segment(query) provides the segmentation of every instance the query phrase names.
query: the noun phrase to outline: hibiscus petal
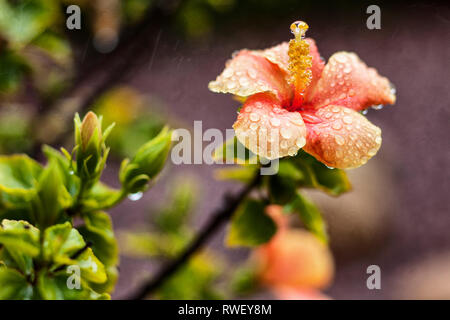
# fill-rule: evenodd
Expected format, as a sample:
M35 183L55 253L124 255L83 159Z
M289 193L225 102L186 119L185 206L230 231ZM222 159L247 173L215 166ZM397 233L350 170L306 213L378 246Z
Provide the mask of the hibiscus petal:
M285 79L285 73L275 64L263 57L255 54L248 50L241 50L239 53L226 63L226 67L222 73L218 76L216 80L209 83L209 89L214 92L229 93L244 97L250 96L257 93L266 92L271 92L283 103L288 101L292 94L292 89Z
M374 68L370 68L363 62L359 58L356 54L347 52L338 52L331 57L325 67L312 95L312 104L318 107L330 104L337 104L351 108L355 110L362 110L372 105L387 104L391 104L395 103L395 95L387 78L380 76Z
M273 63L277 65L288 75L289 73L289 59L288 52L289 46L288 42L284 42L268 49L256 51L253 51L253 53L263 56L267 59ZM314 40L310 38L306 38L305 41L307 41L309 45L310 50L310 54L312 57L312 79L308 89L307 88L306 96L310 92L320 78L325 65L323 60L320 56L318 49Z
M277 99L271 95L266 93L252 95L240 110L237 121L233 124L238 140L250 150L258 155L270 159L274 159L295 154L306 144L306 128L300 113L296 112L290 112L282 108Z
M361 114L346 107L331 105L319 109L314 115L317 120L312 123L306 122L307 132L307 143L304 150L312 155L320 161L329 166L339 168L349 168L358 167L367 162L370 158L376 154L381 145L382 140L381 135L381 130L370 122Z

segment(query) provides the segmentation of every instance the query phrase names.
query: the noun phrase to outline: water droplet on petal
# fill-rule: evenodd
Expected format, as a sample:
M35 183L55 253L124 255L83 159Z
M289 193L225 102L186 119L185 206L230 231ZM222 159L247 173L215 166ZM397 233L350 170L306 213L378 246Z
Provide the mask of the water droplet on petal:
M256 113L251 113L250 116L250 120L254 122L258 121L260 118L258 114Z
M296 145L300 148L302 148L306 143L306 141L304 137L299 137L296 141Z
M292 137L292 131L284 127L282 128L281 128L280 132L282 137L286 139L288 139Z
M381 110L384 106L381 104L377 105L372 106L372 109L377 110Z
M277 118L271 118L270 121L271 124L276 127L280 125L281 121Z
M390 92L393 96L394 95L396 94L396 90L395 86L391 83L389 83L390 88Z
M344 145L345 141L345 140L342 136L338 135L336 135L335 138L336 143L341 146Z
M352 117L350 116L344 116L343 118L343 122L347 124L351 124L352 122Z
M232 89L236 87L236 83L234 82L228 82L227 84L227 88L231 90Z
M295 156L297 153L298 149L295 147L293 147L289 149L288 154L291 156Z
M249 80L247 78L243 77L242 76L239 80L239 84L242 86L247 86L249 84Z
M233 76L233 70L231 69L226 69L223 74L224 77L229 78L232 76Z
M337 121L332 124L332 128L336 130L340 130L342 128L342 124L338 121Z

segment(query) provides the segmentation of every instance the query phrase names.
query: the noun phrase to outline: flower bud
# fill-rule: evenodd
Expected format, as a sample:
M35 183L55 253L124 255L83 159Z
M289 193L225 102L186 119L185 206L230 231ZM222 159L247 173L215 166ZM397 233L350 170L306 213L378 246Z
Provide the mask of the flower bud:
M299 229L286 229L279 232L274 236L270 242L258 248L255 253L255 259L259 268L259 277L262 283L272 288L281 287L286 287L294 289L322 289L330 284L334 271L334 266L332 256L327 246L322 243L312 234L306 231Z
M81 124L81 147L83 151L86 151L89 146L93 144L98 146L101 140L102 136L101 128L101 124L98 118L95 113L89 112L84 118Z
M93 112L89 112L84 118L81 124L78 115L75 119L75 131L76 143L78 147L76 159L77 161L77 170L80 176L90 176L94 174L98 164L101 160L102 144L102 136L101 121Z

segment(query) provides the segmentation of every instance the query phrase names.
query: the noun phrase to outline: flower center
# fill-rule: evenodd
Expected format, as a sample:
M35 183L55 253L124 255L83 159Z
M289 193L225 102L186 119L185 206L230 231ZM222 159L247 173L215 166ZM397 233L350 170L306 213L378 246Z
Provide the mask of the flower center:
M311 81L312 77L311 66L312 68L312 58L309 52L309 44L304 40L304 36L309 27L304 21L296 21L290 25L291 32L295 35L294 39L290 40L288 52L289 58L289 66L290 76L289 82L295 87L295 93L293 103L293 107L298 107L303 103L304 97L304 93Z

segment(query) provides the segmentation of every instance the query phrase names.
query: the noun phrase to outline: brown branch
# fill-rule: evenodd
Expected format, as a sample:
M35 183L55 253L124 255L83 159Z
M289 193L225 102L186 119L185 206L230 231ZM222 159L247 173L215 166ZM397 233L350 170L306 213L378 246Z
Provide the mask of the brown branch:
M212 217L206 225L202 228L200 232L194 240L184 251L181 255L164 266L156 273L154 277L137 289L128 299L133 300L138 300L143 299L156 290L185 264L195 253L203 247L208 240L219 228L223 223L230 219L232 215L245 198L249 195L252 190L260 184L261 176L258 172L251 183L250 183L238 193L236 195L226 197L224 206L213 214Z

